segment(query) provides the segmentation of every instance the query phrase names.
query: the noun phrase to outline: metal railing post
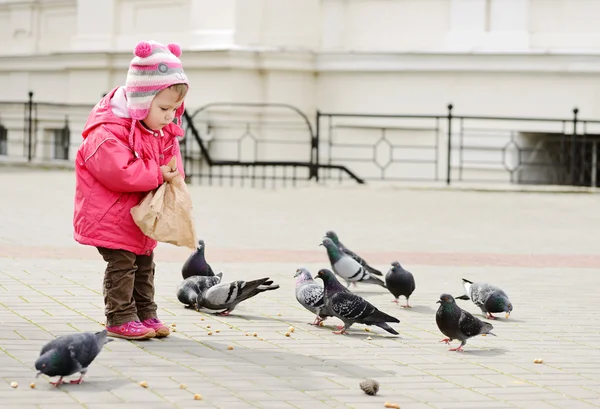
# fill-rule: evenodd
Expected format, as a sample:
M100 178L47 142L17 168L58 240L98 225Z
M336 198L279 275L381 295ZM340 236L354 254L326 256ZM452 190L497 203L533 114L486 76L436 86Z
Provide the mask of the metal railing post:
M575 165L576 143L577 130L578 112L578 108L573 108L573 129L571 141L570 164L570 183L573 187L575 184Z
M451 185L451 154L452 146L451 148L452 138L452 120L453 116L452 115L453 105L449 103L447 107L448 111L447 117L448 121L448 133L447 138L448 136L447 149L447 175L446 179L447 185Z
M28 113L27 118L27 128L28 148L27 152L28 162L32 162L32 151L33 129L33 119L32 115L33 111L33 92L29 91L28 95L27 110Z

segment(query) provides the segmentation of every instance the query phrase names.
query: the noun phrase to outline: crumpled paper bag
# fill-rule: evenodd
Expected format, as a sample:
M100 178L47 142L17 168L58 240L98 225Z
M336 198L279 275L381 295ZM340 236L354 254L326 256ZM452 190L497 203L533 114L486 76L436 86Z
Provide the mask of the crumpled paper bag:
M195 250L197 242L192 213L192 201L185 182L181 176L177 176L170 182L165 182L155 190L149 192L140 203L132 208L130 212L135 222L144 234L158 241L188 248ZM174 156L168 164L172 169L176 169L176 159Z

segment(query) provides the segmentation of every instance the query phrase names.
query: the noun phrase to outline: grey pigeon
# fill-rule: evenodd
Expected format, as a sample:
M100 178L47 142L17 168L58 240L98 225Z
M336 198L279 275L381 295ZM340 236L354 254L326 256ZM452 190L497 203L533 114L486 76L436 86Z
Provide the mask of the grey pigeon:
M199 294L197 300L197 308L200 309L202 308L214 311L220 311L216 314L228 316L239 303L252 297L262 292L272 290L278 289L280 286L272 283L274 282L267 277L248 282L244 281L233 281L229 283L220 283Z
M368 325L375 325L394 335L399 335L387 322L400 323L398 319L387 314L379 310L374 306L358 295L353 293L346 288L339 282L331 271L327 269L321 269L318 273L317 278L321 278L324 282L325 302L325 306L330 309L334 315L344 322L344 325L339 327L340 331L333 333L340 334L344 334L354 323L358 323Z
M199 294L205 291L209 288L221 282L223 273L221 272L214 276L192 276L187 278L177 288L177 299L188 308L196 308L197 299Z
M182 275L183 279L193 276L213 276L215 275L211 267L207 262L205 258L205 244L204 240L199 240L198 245L196 251L189 256L182 267Z
M439 329L447 338L440 341L448 344L455 339L460 340L462 344L458 347L449 349L451 351L463 351L463 347L469 338L479 335L489 334L496 336L490 331L494 328L490 323L482 321L475 317L470 313L460 308L456 303L454 298L448 294L441 294L437 303L441 303L436 314L436 322Z
M296 278L295 291L295 295L297 300L302 306L316 315L315 320L311 325L318 325L328 317L334 315L329 309L325 307L324 300L324 289L315 282L310 272L305 268L301 268L296 271L294 277Z
M456 299L467 300L471 299L474 304L479 307L486 318L494 320L498 318L491 314L504 312L506 313L505 317L508 319L513 307L506 294L503 290L490 284L479 282L474 283L463 278L463 284L466 294L458 297Z
M384 275L380 271L370 266L365 260L349 249L342 244L337 235L334 231L326 231L326 237L330 238L343 252L351 257L355 260L368 271L372 274L380 276Z
M321 244L326 248L328 257L333 271L339 276L346 281L347 285L358 282L364 283L375 284L386 287L382 280L372 275L358 262L351 257L340 250L330 238L324 237Z
M79 379L70 381L71 384L80 384L83 380L83 376L87 373L88 367L100 352L105 344L114 340L107 337L107 330L94 333L88 332L71 334L59 337L47 343L41 350L39 358L35 361L35 367L38 372L36 377L43 373L49 377L60 376L58 382L51 382L51 384L57 386L63 383L63 377L71 375L78 372L81 374Z
M398 299L401 295L406 297L406 305L401 306L405 308L412 308L409 304L409 298L416 288L415 281L413 275L402 267L398 261L394 261L391 265L392 266L386 275L385 279L386 287L395 298L393 301L398 305Z

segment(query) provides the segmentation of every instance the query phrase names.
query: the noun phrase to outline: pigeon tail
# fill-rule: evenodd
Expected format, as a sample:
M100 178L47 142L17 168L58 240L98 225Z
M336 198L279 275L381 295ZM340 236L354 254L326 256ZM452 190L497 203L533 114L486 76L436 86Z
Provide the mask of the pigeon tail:
M394 335L398 335L400 334L386 323L376 323L375 325Z
M359 282L371 283L379 285L387 289L387 287L384 282L380 279L376 277L372 276L368 277L370 278L361 281Z
M237 297L238 300L242 301L252 297L262 292L279 288L279 285L272 285L273 281L268 277L248 282L246 282L240 293Z
M482 322L481 331L480 329L480 334L490 334L496 336L495 334L491 333L491 332L493 329L493 325L487 322Z
M365 318L364 323L366 324L370 324L379 325L379 323L390 322L398 323L401 321L400 320L381 311L376 309L376 310L367 317Z
M383 276L382 272L374 268L369 265L365 265L365 267L369 273L379 276Z
M473 284L474 283L470 281L463 278L463 286L465 290L465 295L468 298L463 298L464 296L458 297L461 299L466 300L464 299L468 300L470 299L469 295L471 294L471 288Z

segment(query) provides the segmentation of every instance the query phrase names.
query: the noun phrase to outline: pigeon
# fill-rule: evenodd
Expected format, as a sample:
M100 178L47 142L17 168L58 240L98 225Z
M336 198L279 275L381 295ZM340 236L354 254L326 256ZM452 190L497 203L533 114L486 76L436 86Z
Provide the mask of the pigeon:
M454 298L448 294L441 294L437 303L441 303L436 314L436 322L439 329L447 338L440 341L448 344L455 339L461 340L460 347L448 349L451 351L463 351L463 347L469 338L479 335L489 334L496 336L490 331L494 328L490 323L482 321L475 317L470 313L460 308L456 303Z
M298 302L305 308L316 315L315 320L311 325L318 325L328 317L334 315L329 309L325 307L324 300L324 289L315 282L310 272L306 268L301 268L296 271L294 276L296 279L295 295Z
M362 266L366 269L371 273L380 276L384 275L380 271L370 266L365 260L349 249L342 244L339 239L337 235L334 231L326 231L326 237L330 238L335 244L338 248L358 262Z
M70 381L71 384L79 384L83 382L83 376L87 373L88 367L101 351L104 345L114 340L107 337L107 330L94 333L88 332L71 334L59 337L47 343L41 350L40 355L34 364L37 371L36 379L40 374L44 374L50 377L57 376L61 376L57 382L49 382L55 386L63 384L63 377L71 375L78 372L81 374L79 379Z
M208 276L193 276L189 277L182 282L177 289L177 299L188 308L196 308L197 299L199 294L205 291L209 288L220 283L221 282L223 273L221 272L214 276L206 277Z
M398 261L394 261L391 265L392 266L385 277L385 283L387 288L395 298L393 301L398 305L398 298L402 295L406 297L406 305L402 306L404 308L412 308L409 304L409 298L416 288L413 275L402 267Z
M350 256L341 251L330 238L325 237L320 245L325 246L330 263L333 270L336 274L346 281L348 287L350 283L362 282L365 283L376 284L386 288L385 283L380 279L371 275L364 267Z
M239 303L252 297L262 292L272 290L278 289L280 286L272 283L274 282L267 277L252 281L233 281L229 283L221 283L211 287L204 292L199 294L197 300L197 309L203 308L214 311L221 310L215 314L219 315L228 316Z
M195 252L191 254L185 262L182 268L182 276L184 280L192 276L213 276L215 275L211 267L207 262L205 258L205 244L204 240L199 240L197 248Z
M343 321L344 325L338 327L339 331L333 331L337 334L344 334L355 323L359 323L367 325L375 325L394 335L398 335L398 332L388 325L387 322L400 323L398 319L387 314L379 310L360 296L351 292L341 284L330 270L326 269L321 269L318 273L317 278L321 278L324 282L325 302L325 306L330 309L333 315L337 317Z
M479 307L486 318L494 320L498 318L491 314L505 312L505 317L508 319L513 307L505 292L499 288L490 284L478 282L474 283L463 278L463 284L466 294L458 297L456 299L467 300L471 299L474 304Z

